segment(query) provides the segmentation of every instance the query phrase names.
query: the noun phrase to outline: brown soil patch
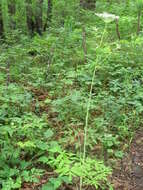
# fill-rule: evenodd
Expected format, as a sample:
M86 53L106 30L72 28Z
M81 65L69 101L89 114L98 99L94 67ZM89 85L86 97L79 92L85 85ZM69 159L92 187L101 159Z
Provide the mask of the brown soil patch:
M123 159L121 161L116 168L113 173L112 178L112 182L115 190L143 190L143 130L139 130L136 134L131 144L129 152L127 152Z

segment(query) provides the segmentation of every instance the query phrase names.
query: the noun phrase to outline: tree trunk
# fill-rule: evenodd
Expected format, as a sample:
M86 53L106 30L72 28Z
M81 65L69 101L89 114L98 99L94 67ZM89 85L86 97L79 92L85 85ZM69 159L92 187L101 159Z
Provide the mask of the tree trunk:
M94 10L96 7L96 0L80 0L80 5L83 9L87 9Z
M32 1L30 0L26 0L26 10L27 24L28 31L32 37L33 33L34 35L34 30L35 26L33 18L34 18L34 16L32 8Z
M42 35L42 25L43 27L42 20L42 14L43 4L43 0L38 0L37 3L37 7L35 17L35 29L38 34Z
M33 5L31 0L27 0L26 7L27 23L28 29L31 35L35 34L33 33L36 32L41 35L42 33L42 25L43 27L42 20L42 14L43 4L43 0L35 0L34 4L35 2L34 8L32 7Z
M2 14L2 10L1 1L0 4L0 36L2 36L4 31L3 26L3 21Z
M141 11L138 11L138 17L137 30L137 35L139 35L141 26L140 25L141 15Z
M10 17L10 22L9 20L10 24L10 29L16 29L16 23L14 18L16 11L16 4L15 0L10 0L8 3L8 10Z
M44 31L46 31L46 29L50 27L50 25L52 18L52 0L48 0L48 4L47 13L47 17L46 22L44 26Z

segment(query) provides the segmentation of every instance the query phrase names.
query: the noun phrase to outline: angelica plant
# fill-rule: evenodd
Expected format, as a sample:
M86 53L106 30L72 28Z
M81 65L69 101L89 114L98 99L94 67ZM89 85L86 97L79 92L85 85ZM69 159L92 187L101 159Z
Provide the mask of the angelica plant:
M109 23L115 21L116 27L116 33L119 40L120 40L119 24L119 16L113 15L115 14L110 14L106 12L102 12L104 13L96 13L95 15L102 19L105 23Z

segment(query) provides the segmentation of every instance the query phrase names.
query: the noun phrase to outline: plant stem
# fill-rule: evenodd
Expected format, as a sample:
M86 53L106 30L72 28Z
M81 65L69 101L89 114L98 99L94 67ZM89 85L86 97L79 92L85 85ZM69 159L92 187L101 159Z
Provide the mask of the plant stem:
M82 32L82 36L83 40L82 38L82 43L84 55L84 62L86 65L87 61L87 53L86 40L86 33L84 25L83 27Z
M121 39L120 35L119 28L118 20L116 18L116 30L117 36L119 40Z
M140 31L140 25L141 15L141 11L138 11L138 17L137 30L137 35L139 35Z
M83 165L85 162L86 157L86 153L87 137L88 128L89 116L89 112L91 104L92 94L93 87L94 83L96 68L97 64L99 60L100 55L98 53L95 63L95 65L92 77L92 80L90 88L89 97L87 103L86 117L85 120L84 135L84 140L83 155ZM99 48L102 46L104 38L104 36L106 32L106 28L107 24L105 24L105 26L101 39L100 43L98 47ZM83 179L81 176L80 178L80 190L82 190L83 183Z
M8 88L10 81L10 60L7 61L7 66L6 70L7 74L7 80L6 83Z

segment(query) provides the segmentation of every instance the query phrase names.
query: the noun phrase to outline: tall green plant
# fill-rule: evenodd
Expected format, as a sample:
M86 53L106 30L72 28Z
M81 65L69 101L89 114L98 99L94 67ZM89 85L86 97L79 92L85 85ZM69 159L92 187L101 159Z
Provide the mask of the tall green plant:
M8 0L1 0L2 6L2 12L3 26L5 34L9 32L10 30L9 25L9 21L8 6Z
M92 77L91 85L90 87L89 98L87 102L86 118L85 119L84 135L83 155L83 165L85 164L86 154L87 137L88 128L89 118L89 113L91 104L92 94L93 87L95 76L96 68L97 70L97 65L99 61L100 56L98 53L95 63L95 65ZM106 31L106 26L105 24L105 28L102 35L100 43L98 48L102 48L101 47L103 43L104 36ZM82 190L83 180L81 176L80 179L80 190Z
M91 105L92 95L93 87L95 78L95 74L97 69L97 66L99 62L101 55L99 54L97 54L96 60L94 64L94 69L93 73L92 78L90 89L89 96L87 103L86 117L85 120L84 135L84 139L83 156L83 166L85 163L86 158L86 154L87 138L88 127L89 121L89 113ZM107 24L111 22L116 19L116 16L114 15L107 14L105 15L103 14L98 16L101 18L102 18L105 23L105 27L103 31L99 45L97 48L97 50L101 48L103 44L104 40L104 37L106 33L106 30ZM80 190L82 190L82 184L83 186L82 182L83 183L82 181L82 176L80 179Z

